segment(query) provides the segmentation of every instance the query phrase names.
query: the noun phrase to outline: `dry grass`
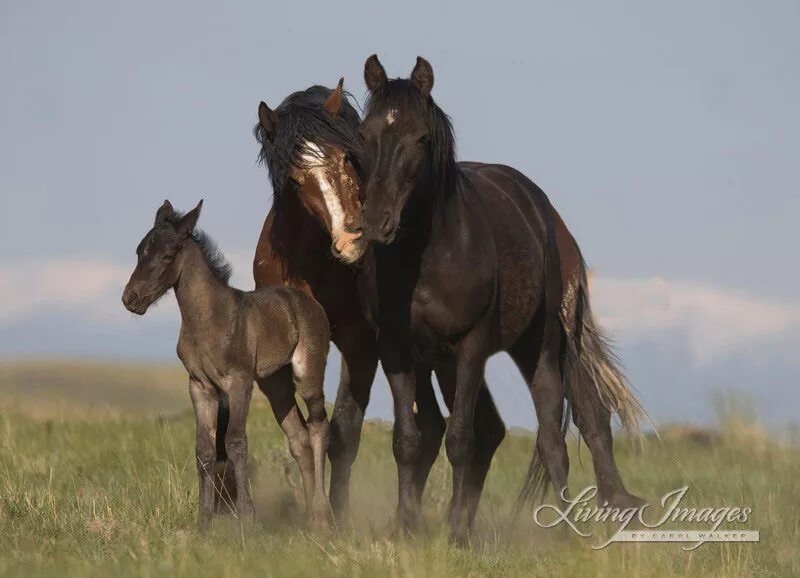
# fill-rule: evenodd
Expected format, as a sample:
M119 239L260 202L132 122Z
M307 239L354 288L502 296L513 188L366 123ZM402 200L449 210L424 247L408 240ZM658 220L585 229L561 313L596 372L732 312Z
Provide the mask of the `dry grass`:
M664 442L648 441L642 449L623 440L617 444L619 462L630 488L651 499L677 487L691 483L690 503L697 505L750 505L754 510L749 528L762 530L759 544L706 544L693 553L682 552L679 545L612 545L600 552L567 531L537 529L526 512L514 518L512 508L530 456L532 440L529 436L511 435L503 444L490 472L472 548L451 548L441 525L450 489L449 467L441 457L434 467L424 503L428 531L415 540L395 539L391 529L396 483L390 432L384 423L368 423L353 476L353 527L324 542L304 532L302 511L297 502L298 475L289 458L284 439L267 407L260 403L253 409L249 429L258 515L255 526L242 529L232 517L220 518L210 536L195 532L197 489L193 460L193 419L186 409L169 419L138 417L88 413L43 419L5 410L0 417L0 576L239 576L243 575L302 576L317 574L351 576L473 576L496 575L535 576L800 576L797 548L800 526L800 452L795 444L779 442L763 433L754 420L723 416L719 430L698 442L697 434L665 436ZM571 487L583 487L592 481L590 455L572 443ZM99 385L103 378L82 376Z

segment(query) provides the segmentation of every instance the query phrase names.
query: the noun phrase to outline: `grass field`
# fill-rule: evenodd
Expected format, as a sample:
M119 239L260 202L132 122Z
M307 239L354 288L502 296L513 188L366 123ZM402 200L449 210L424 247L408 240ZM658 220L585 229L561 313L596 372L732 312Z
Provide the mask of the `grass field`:
M249 429L254 495L258 512L255 526L242 529L231 516L219 518L209 536L195 531L197 487L193 455L194 426L181 374L170 369L133 369L136 380L149 375L152 385L120 398L112 390L132 390L104 365L31 363L0 368L0 386L10 401L0 414L0 576L305 576L318 574L350 576L443 576L468 575L571 576L799 576L798 540L800 533L800 450L795 442L769 438L758 425L729 414L715 433L675 429L662 441L650 440L640 449L621 440L617 457L630 488L651 500L687 483L691 485L687 503L700 506L745 505L754 509L746 529L761 530L760 544L706 544L691 553L674 544L612 544L604 550L591 550L595 540L581 539L564 529L537 529L527 511L514 518L513 504L530 457L533 437L515 434L504 441L489 476L471 549L450 547L441 524L449 494L449 467L442 455L435 465L424 502L428 531L415 539L395 539L391 526L396 483L389 428L384 422L367 423L353 477L353 527L325 541L304 532L302 510L296 499L299 477L268 407L260 402L252 409ZM574 489L593 483L589 452L572 441L570 482ZM89 400L104 399L87 410ZM164 384L177 378L170 391Z

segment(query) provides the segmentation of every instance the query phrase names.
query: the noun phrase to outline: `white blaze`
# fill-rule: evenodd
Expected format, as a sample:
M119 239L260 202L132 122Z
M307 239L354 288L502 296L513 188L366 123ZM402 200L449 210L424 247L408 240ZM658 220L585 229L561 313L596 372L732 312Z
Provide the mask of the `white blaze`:
M323 198L331 220L331 232L334 237L338 233L344 230L344 213L338 196L334 188L329 181L323 164L324 154L317 144L307 140L304 145L314 153L306 153L303 158L304 162L310 167L309 172L310 176L315 179L323 195Z
M386 121L388 125L392 125L395 121L397 116L397 110L395 109L390 109L387 114L386 117Z

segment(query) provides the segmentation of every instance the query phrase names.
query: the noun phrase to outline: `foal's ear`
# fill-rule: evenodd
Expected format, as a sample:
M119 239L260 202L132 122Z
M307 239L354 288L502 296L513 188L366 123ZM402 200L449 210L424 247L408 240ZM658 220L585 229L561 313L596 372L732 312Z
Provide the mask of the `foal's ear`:
M158 225L167 221L174 213L173 207L169 201L165 200L161 207L157 211L154 224Z
M176 232L183 238L188 238L193 232L199 218L203 202L201 199L197 206L181 218L175 225Z
M269 140L272 141L274 137L278 122L277 115L262 101L259 105L258 111L259 123L265 132Z
M342 102L343 78L340 78L336 89L332 91L323 104L323 108L329 115L333 117L337 116L341 108Z
M370 91L374 91L384 86L388 81L385 69L379 61L377 55L373 54L365 62L364 76L366 85Z
M430 95L434 82L434 76L432 68L429 62L425 59L419 56L418 57L410 78L412 83L422 94L426 98Z

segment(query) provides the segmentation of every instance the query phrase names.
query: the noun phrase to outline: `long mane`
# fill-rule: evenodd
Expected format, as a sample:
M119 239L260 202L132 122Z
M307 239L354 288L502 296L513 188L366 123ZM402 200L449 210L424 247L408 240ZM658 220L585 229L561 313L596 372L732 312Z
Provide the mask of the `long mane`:
M432 159L433 178L443 192L449 192L455 189L458 181L459 170L456 161L456 142L450 117L437 105L431 96L425 97L412 84L409 79L394 79L388 81L384 86L371 93L366 104L366 115L377 114L384 117L390 110L402 111L425 118L430 129L430 148Z
M213 239L203 231L195 228L191 236L192 240L197 244L205 260L215 277L220 281L227 285L232 274L232 266L222 253ZM184 213L175 210L168 221L174 225L184 216Z
M281 201L292 185L288 175L291 166L302 168L308 163L303 159L312 157L319 153L306 146L306 142L343 149L356 165L361 157L360 140L358 134L360 116L351 102L352 96L345 92L339 114L333 117L323 109L323 104L333 90L322 86L316 85L302 91L296 92L287 97L275 110L278 120L276 131L273 139L269 139L263 127L257 123L252 132L261 146L259 162L267 167L272 185L276 211L280 210Z

